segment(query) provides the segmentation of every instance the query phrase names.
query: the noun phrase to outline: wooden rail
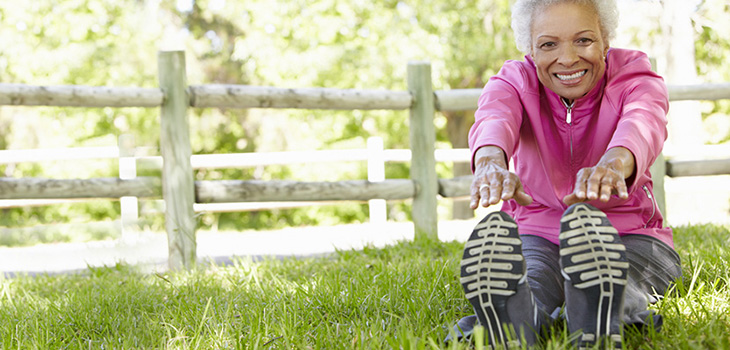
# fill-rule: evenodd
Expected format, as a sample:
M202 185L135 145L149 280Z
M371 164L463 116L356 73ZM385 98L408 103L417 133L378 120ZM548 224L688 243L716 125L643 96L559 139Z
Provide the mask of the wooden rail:
M161 180L155 177L139 177L134 179L124 180L117 178L71 179L7 178L0 178L0 199L53 199L76 198L119 198L123 196L130 196L147 198L160 196Z
M164 95L161 89L128 87L101 87L79 86L34 86L18 84L10 84L0 83L0 105L31 106L47 106L96 107L158 107L163 103Z
M316 182L273 182L270 188L257 181L199 181L195 182L196 203L270 202L291 201L340 201L350 199L356 201L365 201L371 199L380 199L395 200L412 198L416 186L409 180L391 179L382 184L370 183L366 181ZM47 201L36 200L32 202L28 202L27 206L45 205L58 203L58 199L118 198L124 196L129 196L152 199L161 197L161 182L159 178L149 177L141 177L133 179L105 178L83 180L75 179L68 180L29 178L0 178L0 200L33 199L46 199ZM730 174L730 159L718 159L714 160L666 160L666 177L710 176ZM438 179L438 194L445 198L465 197L469 195L471 175L448 179ZM224 164L210 163L208 168L253 166L254 161L244 159L240 163L228 162ZM274 164L294 164L300 162L292 160L287 161L283 160ZM337 188L343 189L344 194L338 195L333 194ZM469 162L468 158L455 160L449 157L449 161ZM7 204L4 208L17 207L17 205ZM296 190L297 184L301 184L301 190ZM325 189L322 195L316 192ZM408 161L399 157L397 161ZM260 192L253 196L250 192ZM365 190L370 194L362 194Z
M417 191L417 186L413 181L405 179L393 179L380 182L371 182L363 180L328 182L271 181L242 181L234 180L212 181L196 181L196 198L198 203L253 202L304 201L339 201L343 200L366 201L372 199L401 200L413 198Z
M668 85L669 99L671 101L694 100L713 100L730 99L730 83L717 83L715 84L681 85Z
M695 160L691 161L683 160L671 160L666 163L666 172L668 176L673 177L698 176L705 176L730 174L730 158L728 159L704 160Z
M402 110L411 108L413 99L408 92L383 90L342 90L326 88L313 88L291 89L234 85L198 85L189 87L188 91L191 107L204 108L294 108L317 109L373 109ZM0 83L0 105L30 106L113 107L158 107L162 105L164 94L160 89L147 88L70 86L40 86ZM711 100L730 99L730 83L717 83L715 84L681 85L668 85L669 97L670 101L694 100ZM435 90L435 109L441 111L475 110L482 89Z
M410 108L413 102L411 95L406 91L364 90L321 88L304 88L292 89L238 85L199 85L189 87L191 106L201 108L287 108L354 110L355 109L370 110L382 109L389 110L401 110Z
M468 150L434 150L435 134L433 119L435 111L474 110L482 89L432 91L431 68L427 62L413 62L408 65L408 91L364 90L317 88L292 89L235 85L205 85L187 86L184 52L161 52L158 57L160 88L91 87L85 86L35 86L16 84L0 84L0 105L25 106L110 107L158 107L161 115L160 145L161 157L135 157L129 153L107 149L96 158L121 157L135 165L149 164L162 169L162 178L139 177L127 179L16 179L0 178L0 199L54 199L139 197L164 199L166 203L166 224L169 248L169 264L171 268L189 268L195 261L195 237L194 204L234 202L323 202L347 200L364 201L413 199L413 220L417 237L436 237L437 196L451 198L468 196L471 178L437 179L435 169L435 161L468 161L471 156ZM191 155L187 111L189 107L200 108L272 108L409 110L411 148L405 150L379 150L378 161L411 161L411 179L362 180L329 182L259 181L193 181L192 170L198 168L283 164L293 153L218 155ZM706 161L658 161L658 172L673 176L689 176L730 174L730 159ZM668 85L670 101L730 99L730 83L684 86ZM323 151L328 161L356 161L369 159L366 151ZM0 163L26 162L34 150L15 158L10 157L10 151L0 151ZM303 153L295 153L300 162L314 161ZM49 155L36 155L39 161L52 160Z

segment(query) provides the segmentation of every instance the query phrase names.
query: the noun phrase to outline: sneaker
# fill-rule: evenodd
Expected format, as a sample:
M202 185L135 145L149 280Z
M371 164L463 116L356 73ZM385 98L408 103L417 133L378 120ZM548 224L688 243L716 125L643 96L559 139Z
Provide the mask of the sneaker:
M500 345L508 347L519 346L523 342L527 345L535 344L536 305L526 280L526 266L522 251L522 243L517 230L517 225L511 217L503 212L493 212L488 215L477 225L466 243L461 265L461 276L460 280L467 298L473 306L480 325L484 327L491 346Z
M627 273L629 265L626 258L625 247L621 241L617 231L611 224L604 213L587 203L579 203L573 205L566 210L561 219L560 248L561 271L566 280L566 315L569 332L581 334L576 341L579 349L592 348L598 343L602 349L620 349L622 344L621 329L621 322L624 294L627 282Z
M477 318L475 315L472 315L461 318L453 328L453 333L448 333L444 340L444 343L447 344L455 340L455 341L459 342L464 341L468 341L473 333L474 329L477 324Z

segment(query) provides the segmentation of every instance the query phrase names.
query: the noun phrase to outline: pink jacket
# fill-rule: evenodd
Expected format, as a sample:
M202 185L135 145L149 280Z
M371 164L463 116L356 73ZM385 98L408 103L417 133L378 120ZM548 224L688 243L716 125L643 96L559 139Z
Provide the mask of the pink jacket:
M654 237L673 247L672 230L663 226L663 219L652 194L653 186L649 169L662 149L667 133L668 94L663 79L651 70L650 62L643 52L613 48L608 51L606 72L595 88L576 102L570 112L557 95L539 82L534 64L528 55L524 61L507 61L498 74L490 79L480 97L474 123L469 134L469 143L472 154L481 146L494 145L500 147L514 163L516 173L535 202L523 208L513 200L504 202L502 210L513 216L519 226L521 233L541 236L557 244L561 215L567 207L561 200L574 189L576 173L582 168L594 166L605 152L612 147L622 146L630 150L635 158L637 172L629 186L629 199L623 200L614 195L607 204L596 200L589 203L604 211L620 234L641 234Z

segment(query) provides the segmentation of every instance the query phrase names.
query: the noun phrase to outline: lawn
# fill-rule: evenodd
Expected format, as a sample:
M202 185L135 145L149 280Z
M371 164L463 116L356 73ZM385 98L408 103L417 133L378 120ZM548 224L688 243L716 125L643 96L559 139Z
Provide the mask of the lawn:
M81 274L47 276L0 278L0 348L5 349L142 349L157 348L250 349L467 349L467 344L443 345L441 340L455 321L471 312L458 281L458 268L462 242L403 242L383 249L368 248L361 251L342 251L327 257L255 261L242 259L229 266L204 265L193 271L158 274L143 273L133 267L122 265L110 268L95 268ZM656 349L730 349L730 300L728 262L730 258L730 234L725 227L705 225L675 228L675 236L686 278L656 306L665 317L664 328L659 334L626 333L626 348ZM558 349L568 346L570 336L558 329L543 348Z

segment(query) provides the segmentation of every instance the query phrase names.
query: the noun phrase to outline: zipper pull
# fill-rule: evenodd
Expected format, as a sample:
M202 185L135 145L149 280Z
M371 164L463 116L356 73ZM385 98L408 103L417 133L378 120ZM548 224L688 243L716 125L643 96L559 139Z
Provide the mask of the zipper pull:
M571 124L572 120L572 106L570 107L568 107L567 111L566 122L569 124Z
M649 199L653 199L653 198L647 186L645 185L642 186L642 187L646 193Z
M566 100L561 97L560 99L563 104L566 108L567 109L566 122L567 124L571 124L572 122L572 110L575 103L575 100L572 101L569 106Z

